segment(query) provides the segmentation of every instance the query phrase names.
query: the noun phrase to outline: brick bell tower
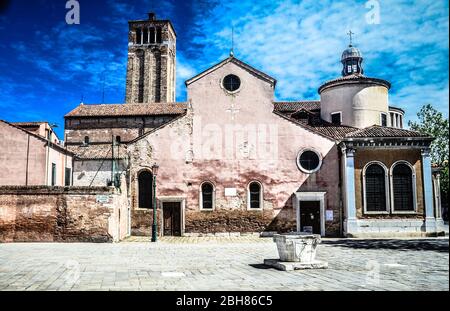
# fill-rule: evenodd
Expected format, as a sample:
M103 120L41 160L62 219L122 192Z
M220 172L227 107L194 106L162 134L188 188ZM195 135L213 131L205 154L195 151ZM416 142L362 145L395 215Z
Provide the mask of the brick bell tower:
M129 30L128 57L126 87L126 103L154 103L175 102L176 77L176 34L172 23L168 20L157 20L155 13L148 13L148 20L143 20L129 21Z

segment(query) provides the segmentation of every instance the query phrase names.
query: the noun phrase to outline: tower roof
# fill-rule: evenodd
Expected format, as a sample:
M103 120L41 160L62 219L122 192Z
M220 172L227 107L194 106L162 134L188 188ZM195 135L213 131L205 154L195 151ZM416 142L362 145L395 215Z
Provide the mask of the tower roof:
M350 58L363 58L361 51L357 48L351 45L349 45L349 47L343 52L341 60L343 61Z
M346 85L369 84L383 86L390 90L392 84L388 81L381 79L368 77L361 74L354 74L350 75L344 76L324 83L319 89L319 95L325 90L331 87Z

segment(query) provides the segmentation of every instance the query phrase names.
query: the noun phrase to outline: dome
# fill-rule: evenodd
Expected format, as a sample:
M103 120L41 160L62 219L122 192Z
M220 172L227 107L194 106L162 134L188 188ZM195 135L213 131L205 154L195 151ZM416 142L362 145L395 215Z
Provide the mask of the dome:
M357 48L350 45L343 53L342 56L342 61L349 58L362 58L362 54L360 50Z

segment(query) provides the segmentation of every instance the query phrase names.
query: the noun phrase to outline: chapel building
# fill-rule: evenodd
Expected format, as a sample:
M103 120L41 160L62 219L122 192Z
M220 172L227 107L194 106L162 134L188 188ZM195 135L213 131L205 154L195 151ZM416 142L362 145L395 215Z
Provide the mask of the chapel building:
M74 153L73 182L75 186L96 186L115 185L128 194L130 227L128 232L133 235L150 235L155 204L157 208L158 235L163 236L184 236L206 234L234 234L303 231L331 237L406 236L435 235L443 231L440 207L436 204L429 148L434 138L417 132L404 129L404 110L391 106L389 99L390 83L382 79L365 76L363 68L363 55L351 44L342 54L343 71L340 77L325 83L318 89L320 101L281 102L273 100L277 80L232 55L186 81L187 102L176 102L176 33L170 20L158 20L151 12L148 20L130 21L125 104L81 104L65 116L65 139L68 150ZM156 176L156 194L153 184Z

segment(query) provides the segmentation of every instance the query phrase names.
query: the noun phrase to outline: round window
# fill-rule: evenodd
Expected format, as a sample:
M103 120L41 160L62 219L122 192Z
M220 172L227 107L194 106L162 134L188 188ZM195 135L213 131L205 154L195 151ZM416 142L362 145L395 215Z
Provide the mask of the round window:
M223 79L223 86L227 91L232 92L238 91L241 85L241 80L236 75L230 74Z
M311 150L307 150L300 153L297 161L298 163L299 168L303 171L307 173L312 173L316 172L320 169L322 162L321 158L317 152Z

